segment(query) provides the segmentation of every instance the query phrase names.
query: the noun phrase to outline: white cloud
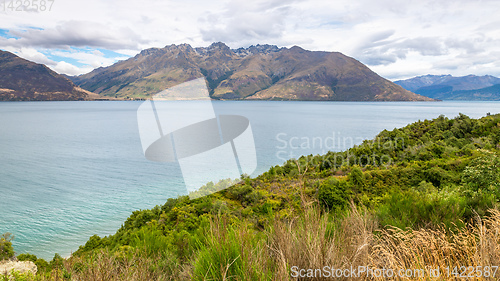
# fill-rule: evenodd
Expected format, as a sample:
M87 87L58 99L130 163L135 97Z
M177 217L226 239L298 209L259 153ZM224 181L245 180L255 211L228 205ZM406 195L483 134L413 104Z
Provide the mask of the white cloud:
M91 66L92 68L103 67L111 65L119 60L128 59L124 56L120 57L114 57L110 58L105 56L102 52L96 50L89 52L70 50L71 51L57 50L51 52L52 55L57 56L69 58L77 60L78 62L82 64Z
M33 48L27 48L23 47L19 48L15 48L9 47L8 49L20 57L25 59L31 61L49 66L58 64L54 61L48 58L42 53Z
M18 46L49 48L89 47L94 47L110 49L138 48L139 44L146 41L128 27L108 26L104 24L94 22L74 21L65 21L52 28L44 29L11 30L11 34L20 39L10 39L11 45Z
M76 59L80 64L80 66L76 66L63 60L58 61L48 58L45 54L38 51L34 48L16 47L6 46L0 48L6 50L15 54L22 58L36 63L43 64L60 74L77 75L87 73L98 67L103 67L111 65L119 60L127 59L126 56L109 58L105 57L103 53L97 50L89 52L70 50L72 51L56 50L44 50L51 55L64 58Z
M230 1L222 11L210 12L199 20L204 26L200 28L203 40L207 42L220 41L227 43L233 47L252 44L265 43L269 40L278 40L283 37L286 27L286 22L287 18L291 13L293 1L262 1Z
M131 57L142 49L182 43L188 43L194 46L207 46L213 41L222 41L234 48L260 43L274 44L287 47L298 45L310 50L339 51L363 62L383 76L393 79L429 73L463 75L470 73L500 75L500 55L496 51L500 42L500 31L498 17L500 1L440 0L405 1L393 0L320 0L280 1L217 0L213 1L187 0L180 2L147 0L140 2L129 0L87 0L83 1L55 1L51 12L28 13L18 12L7 12L0 17L0 28L6 29L19 38L0 38L0 46L18 48L58 50L67 54L58 54L85 64L85 68L107 65L117 59L90 53L71 53L70 47L84 47L108 49ZM17 51L40 62L45 59L38 54ZM42 28L37 30L28 27Z
M78 75L83 74L89 72L94 68L90 67L86 67L80 68L73 65L64 61L60 61L54 66L50 66L50 68L56 72L62 74L73 75Z

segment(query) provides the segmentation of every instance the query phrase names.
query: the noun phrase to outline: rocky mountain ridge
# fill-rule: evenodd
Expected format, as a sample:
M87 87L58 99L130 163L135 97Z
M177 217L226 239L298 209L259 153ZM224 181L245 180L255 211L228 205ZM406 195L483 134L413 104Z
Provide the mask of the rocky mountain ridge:
M482 76L470 75L459 77L455 77L451 75L425 75L403 80L393 82L410 91L414 92L418 94L436 99L445 100L497 100L500 96L500 86L500 78L489 75Z
M337 52L308 51L296 46L289 48L282 48L272 45L259 45L233 50L223 43L219 42L206 47L194 48L187 44L171 45L161 48L145 49L135 56L108 67L96 69L90 73L71 78L75 83L84 89L103 95L113 97L134 97L147 98L165 89L196 78L206 77L211 97L217 99L303 100L372 101L390 101L394 100L411 101L428 100L432 99L414 94L381 77L356 60Z
M24 101L57 100L92 100L100 96L76 86L72 81L62 75L56 73L43 64L39 64L23 59L12 53L0 50L0 101Z

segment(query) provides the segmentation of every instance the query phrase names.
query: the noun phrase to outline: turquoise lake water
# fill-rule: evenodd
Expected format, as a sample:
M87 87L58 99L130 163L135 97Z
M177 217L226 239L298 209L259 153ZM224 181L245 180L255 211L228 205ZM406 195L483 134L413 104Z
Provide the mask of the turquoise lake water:
M2 102L0 106L0 233L11 232L16 236L13 242L17 254L27 252L50 260L56 252L66 257L93 234L104 235L113 234L134 210L150 208L163 203L170 197L187 194L180 168L176 163L159 163L146 160L142 150L136 117L136 110L142 102ZM258 101L213 101L216 114L232 114L245 116L250 120L255 142L258 166L253 176L260 174L271 166L283 163L285 159L312 154L321 154L329 150L343 151L364 139L370 139L383 129L393 129L419 120L435 118L442 114L451 118L461 112L475 118L500 112L500 102L280 102ZM184 105L189 107L189 102L178 102L180 111Z

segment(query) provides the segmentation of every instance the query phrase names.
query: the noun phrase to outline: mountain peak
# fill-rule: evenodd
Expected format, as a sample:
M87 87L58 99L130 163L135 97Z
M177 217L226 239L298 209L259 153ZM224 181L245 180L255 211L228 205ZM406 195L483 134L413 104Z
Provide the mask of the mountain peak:
M261 45L262 44L258 44L256 45L252 45L246 48L241 47L237 49L232 50L234 53L241 57L258 54L268 54L281 51L284 48L279 48L278 46L274 45L265 44Z
M168 45L163 48L163 49L172 50L190 50L194 49L190 45L186 43L181 43L183 44L177 44L179 45L174 44Z
M0 79L0 100L4 101L27 100L84 100L89 99L89 93L78 88L67 78L54 72L44 65L35 63L21 58L12 53L4 51L0 51Z
M2 60L8 59L12 59L17 57L16 55L7 51L0 50L0 59L4 59Z
M289 49L289 50L293 52L297 52L301 53L306 51L306 50L296 45L295 45L293 46Z
M162 50L158 48L148 48L143 50L137 55L135 56L147 56L152 55L159 52L160 51Z
M208 51L221 50L223 52L227 52L227 51L231 52L231 50L225 43L221 42L214 42L208 48L207 47Z
M74 78L73 81L85 89L109 96L132 96L146 98L169 87L200 77L206 77L211 97L217 99L268 99L293 100L432 100L411 93L379 76L358 61L340 53L308 51L296 45L289 49L267 44L259 44L233 50L221 42L216 42L206 47L198 47L193 49L187 44L165 46L165 54L154 59L132 59ZM143 53L158 52L155 48ZM181 50L194 50L189 52Z

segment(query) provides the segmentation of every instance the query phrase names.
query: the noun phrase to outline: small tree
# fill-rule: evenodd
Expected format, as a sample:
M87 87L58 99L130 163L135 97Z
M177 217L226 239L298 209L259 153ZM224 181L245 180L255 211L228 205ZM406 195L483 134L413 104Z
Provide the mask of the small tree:
M0 260L2 260L9 259L13 257L15 253L11 242L14 238L14 237L11 233L7 232L0 237Z
M335 212L344 210L348 206L350 197L350 193L348 189L347 182L344 180L339 180L335 178L331 177L320 184L319 188L318 199L322 205Z
M360 167L359 166L355 166L350 170L352 171L348 174L348 178L352 185L356 187L361 187L363 184L364 180L364 176L362 171Z
M469 196L474 196L480 193L494 193L498 194L500 191L500 158L493 153L485 151L480 151L485 155L472 160L471 162L465 169L462 175L462 184L464 185Z

